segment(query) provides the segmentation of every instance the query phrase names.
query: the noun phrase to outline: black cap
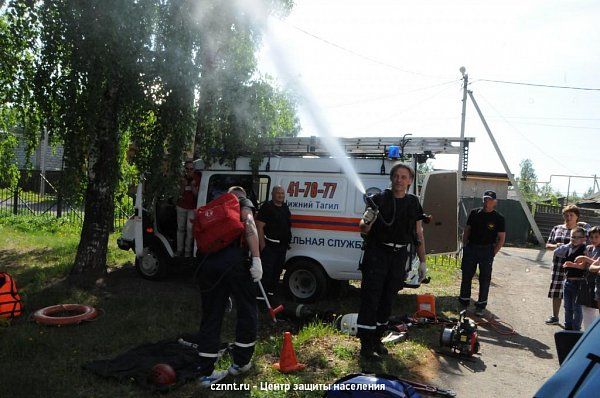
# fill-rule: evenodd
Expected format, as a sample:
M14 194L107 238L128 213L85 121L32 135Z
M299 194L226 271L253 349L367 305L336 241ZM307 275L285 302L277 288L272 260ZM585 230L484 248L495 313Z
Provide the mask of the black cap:
M486 190L483 194L483 198L485 201L485 198L490 198L495 200L496 198L496 193L494 191L490 190Z

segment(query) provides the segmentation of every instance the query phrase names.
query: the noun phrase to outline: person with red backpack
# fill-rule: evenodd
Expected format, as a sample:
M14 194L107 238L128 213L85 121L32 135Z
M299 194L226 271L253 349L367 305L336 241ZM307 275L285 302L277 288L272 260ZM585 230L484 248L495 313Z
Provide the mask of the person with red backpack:
M200 269L200 276L204 287L201 294L202 304L202 316L200 329L194 339L198 346L199 356L198 368L200 387L207 387L220 381L229 374L238 375L246 372L250 369L257 333L258 314L255 296L257 282L261 280L263 271L260 256L258 234L253 215L254 205L246 196L246 191L241 187L235 186L228 189L227 195L234 194L239 202L239 220L243 225L243 233L226 246L213 253L207 255ZM233 363L228 370L215 371L214 366L219 357L221 324L230 295L235 300L237 316L235 338L232 350ZM203 213L200 208L197 215L197 222L210 217L219 210L211 209ZM252 255L249 262L248 251ZM237 213L228 211L229 215Z

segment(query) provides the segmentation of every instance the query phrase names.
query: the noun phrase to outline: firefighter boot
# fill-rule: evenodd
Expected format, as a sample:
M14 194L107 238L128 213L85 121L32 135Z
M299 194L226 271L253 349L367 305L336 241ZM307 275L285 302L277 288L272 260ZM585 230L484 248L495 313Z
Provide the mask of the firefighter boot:
M373 336L366 336L360 338L361 346L360 353L360 357L367 360L381 360L380 355L375 352L375 348L373 342Z
M381 328L378 328L378 329L374 336L373 337L373 348L376 353L380 356L383 356L388 355L388 350L382 342L381 340L383 337L386 331Z

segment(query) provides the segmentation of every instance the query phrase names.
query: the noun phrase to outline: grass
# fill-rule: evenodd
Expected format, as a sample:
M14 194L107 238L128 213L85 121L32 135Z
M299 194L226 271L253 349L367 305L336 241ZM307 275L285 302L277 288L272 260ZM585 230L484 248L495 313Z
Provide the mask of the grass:
M134 383L103 379L82 369L82 365L90 360L110 358L138 345L176 337L182 333L197 331L200 311L199 293L191 281L191 269L181 269L165 281L158 283L140 279L133 268L133 254L116 248L116 236L110 236L108 260L110 270L107 288L101 291L83 291L67 289L64 280L74 258L79 238L79 226L51 219L41 220L36 217L0 217L0 267L15 277L25 302L25 315L9 324L0 324L0 338L4 345L0 353L0 383L3 387L3 396L23 397L145 397L150 394ZM407 341L390 347L392 355L377 364L361 362L358 355L359 343L357 339L343 334L327 323L311 323L300 327L284 322L273 325L266 314L262 312L253 368L249 373L230 381L249 384L252 390L245 392L201 392L195 383L189 383L169 392L169 397L226 397L235 396L258 397L321 397L324 391L278 391L261 389L261 382L302 387L312 384L327 384L348 374L364 370L426 381L433 373L437 364L430 349L437 347L439 328L413 328ZM415 311L415 294L425 292L436 294L438 311L452 313L457 293L458 267L449 260L436 262L431 259L430 271L432 282L417 291L408 289L400 292L393 314L410 314ZM104 313L95 321L76 326L60 327L46 327L33 323L29 318L33 311L43 306L72 302L97 306ZM293 330L293 341L299 361L307 365L305 370L287 375L279 373L271 365L278 361L283 330ZM339 314L357 311L360 300L358 288L352 283L343 287L339 297L318 304L320 309L330 309ZM223 327L223 341L233 341L234 316L226 316ZM226 368L231 364L228 358L218 362L217 367Z

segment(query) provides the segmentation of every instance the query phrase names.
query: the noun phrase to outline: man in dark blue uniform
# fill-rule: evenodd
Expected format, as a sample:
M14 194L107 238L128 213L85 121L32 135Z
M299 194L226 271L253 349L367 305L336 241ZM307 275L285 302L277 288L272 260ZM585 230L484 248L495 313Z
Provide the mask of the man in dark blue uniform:
M421 263L419 273L422 280L426 272L424 239L421 222L423 210L417 197L406 192L414 180L414 172L412 168L402 163L397 163L390 170L391 188L371 198L377 208L373 206L367 208L359 224L360 231L366 235L366 248L361 266L362 277L361 288L361 303L357 323L357 333L361 343L360 356L366 359L378 359L382 355L387 354L387 350L381 342L381 338L387 326L393 302L398 292L402 289L406 274L406 268L416 251Z
M253 204L246 196L244 188L235 186L227 191L237 196L240 203L240 216L245 225L245 240L247 247L241 246L237 240L229 246L208 256L202 266L200 276L204 284L212 287L202 292L202 318L199 332L194 340L198 342L199 362L200 386L206 387L218 382L229 374L236 375L247 372L251 366L250 361L253 355L257 332L256 284L262 277L262 268L259 253L258 235L253 217ZM232 351L233 363L228 370L216 371L213 367L219 356L221 325L230 294L235 299L237 316L235 339ZM248 266L248 250L251 254L251 266Z
M257 215L256 219L264 276L262 281L266 292L270 297L277 293L277 286L285 263L287 250L291 240L291 224L290 220L291 214L289 209L285 201L285 192L282 186L278 185L273 187L271 194L271 200L263 203Z
M505 240L505 218L495 210L497 204L496 193L488 189L483 195L484 207L471 210L463 236L463 255L461 267L462 273L462 280L459 301L462 309L467 309L470 302L472 280L479 264L479 297L475 305L476 309L475 315L482 316L486 308L492 272L492 265L495 256L502 247Z

